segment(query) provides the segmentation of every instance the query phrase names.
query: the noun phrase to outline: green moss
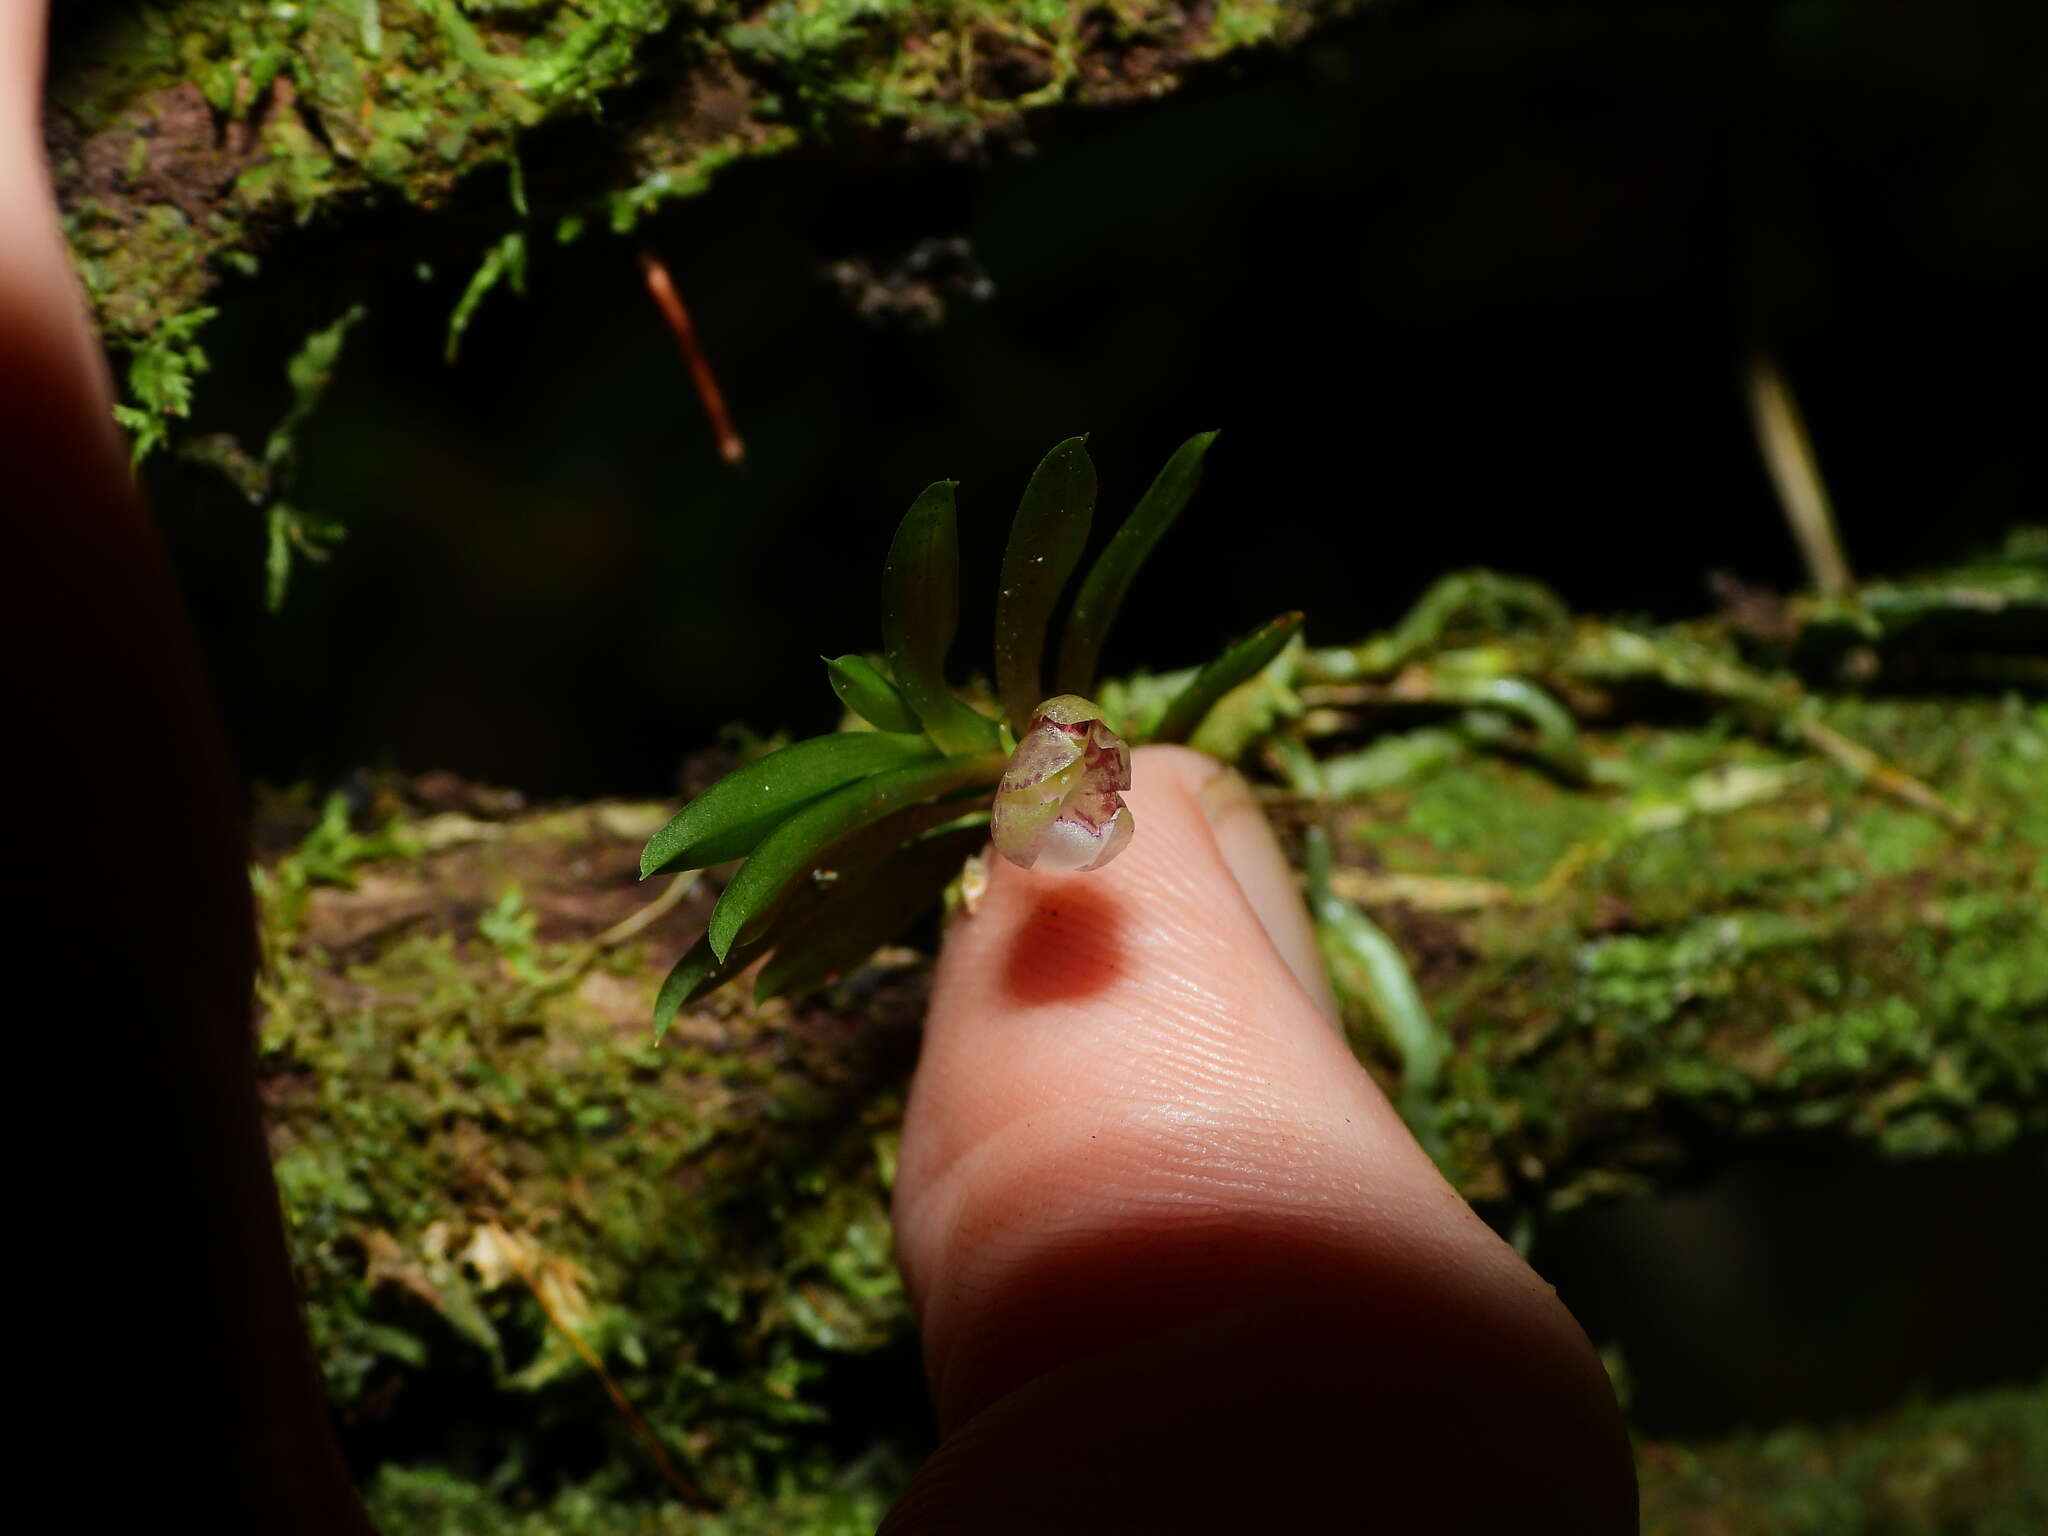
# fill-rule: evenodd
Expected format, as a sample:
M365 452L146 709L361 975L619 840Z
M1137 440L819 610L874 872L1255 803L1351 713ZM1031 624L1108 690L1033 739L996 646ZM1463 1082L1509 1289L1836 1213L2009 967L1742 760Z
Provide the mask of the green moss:
M476 1528L466 1502L484 1483L520 1487L520 1462L566 1425L594 1425L613 1440L614 1492L656 1524L576 1525L577 1529L665 1529L643 1506L659 1485L559 1324L574 1328L703 1486L743 1511L793 1485L824 1486L818 1389L831 1359L870 1352L902 1337L906 1313L891 1254L878 1144L896 1114L902 1037L812 1027L785 1012L702 1011L678 1030L682 1048L657 1050L644 1027L650 977L661 965L637 943L593 951L588 933L643 902L632 862L647 815L608 807L505 826L433 819L368 837L329 820L264 878L270 956L262 1046L277 1172L323 1375L346 1424L372 1417L410 1425L438 1448L438 1472L389 1472L375 1494L402 1529ZM527 1247L533 1269L554 1286L552 1321L529 1287L490 1260L495 1232ZM812 1498L805 1516L820 1531L872 1516L877 1495L855 1481L842 1499ZM463 916L422 930L404 914L451 891ZM517 1400L518 1432L477 1450L499 1400ZM419 1383L467 1381L469 1419ZM578 860L610 871L592 887L566 872ZM588 1490L534 1511L598 1508ZM659 952L681 947L673 923L646 940ZM731 1530L811 1528L737 1519ZM678 924L702 921L702 904L678 912Z
M1638 1475L1645 1533L1735 1531L1761 1536L1824 1536L1838 1532L1941 1532L1964 1536L2016 1536L2048 1526L2048 1383L1999 1389L1937 1403L1912 1404L1876 1420L1818 1428L1797 1426L1710 1442L1646 1442L1638 1445Z
M1539 770L1495 757L1461 756L1423 781L1355 796L1340 813L1353 855L1365 865L1367 908L1412 957L1429 1010L1460 1042L1433 1118L1453 1174L1476 1198L1534 1197L1555 1208L1641 1182L1706 1139L1825 1129L1894 1156L1987 1152L2048 1127L2048 902L2044 904L2040 708L2009 700L1830 702L1823 718L1976 810L1982 829L1967 836L1830 768L1721 731L1626 728L1587 737L1606 789L1573 791ZM1459 876L1452 912L1440 915L1405 904L1401 877Z
M280 224L338 219L382 201L437 208L463 180L515 160L532 130L574 117L599 119L620 148L607 184L572 178L565 202L509 212L505 226L479 240L479 258L536 227L572 233L599 226L623 233L660 205L701 192L734 159L887 127L917 139L966 139L1033 106L1158 94L1195 62L1290 37L1349 6L1311 8L1304 0L1232 0L1205 23L1163 0L1113 6L1108 27L1055 0L776 0L763 8L724 0L522 0L517 5L408 0L282 5L265 0L132 0L55 69L50 104L61 123L55 165L70 241L105 335L114 346L146 350L204 306L224 274L250 269ZM160 440L181 408L135 391L129 407L152 418L149 442Z
M1541 879L1573 846L1601 825L1604 810L1598 801L1565 789L1547 778L1497 758L1475 757L1452 770L1436 774L1408 793L1385 801L1375 800L1376 814L1352 820L1355 839L1374 850L1391 869L1435 873L1459 873L1523 884Z
M382 1468L366 1492L370 1513L381 1530L416 1536L868 1536L878 1524L887 1502L873 1493L790 1493L748 1500L708 1518L679 1504L653 1505L620 1492L616 1478L592 1480L543 1499L507 1500L499 1489L439 1468Z

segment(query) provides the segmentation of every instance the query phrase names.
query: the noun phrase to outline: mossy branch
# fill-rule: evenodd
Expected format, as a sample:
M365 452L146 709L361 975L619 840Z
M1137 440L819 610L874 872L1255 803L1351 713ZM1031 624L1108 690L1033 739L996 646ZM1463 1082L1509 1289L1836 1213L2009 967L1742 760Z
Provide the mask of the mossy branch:
M381 204L440 210L476 178L507 178L501 224L473 243L477 275L450 324L450 352L491 288L518 274L533 243L628 232L659 208L702 191L724 165L815 141L967 142L1016 129L1027 111L1156 98L1202 64L1250 48L1283 44L1356 7L1358 0L1232 0L1187 10L1170 0L1142 0L1094 10L1027 0L833 0L762 6L728 0L534 0L474 7L441 0L276 5L264 0L158 0L67 33L52 72L46 131L71 244L107 341L159 380L135 379L124 419L147 452L189 408L190 382L205 366L195 333L224 278L256 274L277 231L314 222L333 233ZM571 119L584 124L574 165L553 166L535 133ZM592 134L611 151L592 161Z

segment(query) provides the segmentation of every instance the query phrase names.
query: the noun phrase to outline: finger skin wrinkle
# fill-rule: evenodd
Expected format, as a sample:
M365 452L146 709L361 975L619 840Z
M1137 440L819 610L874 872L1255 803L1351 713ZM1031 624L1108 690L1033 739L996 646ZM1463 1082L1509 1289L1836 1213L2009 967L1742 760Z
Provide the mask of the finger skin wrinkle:
M1298 992L1277 962L1266 975L1232 964L1226 977L1197 979L1186 974L1199 951L1192 944L1152 943L1149 932L1142 940L1151 952L1142 975L1117 985L1111 998L1020 1009L1008 1021L1000 1048L982 1051L949 1039L941 1025L928 1038L921 1088L941 1113L927 1118L927 1124L980 1137L1039 1105L1070 1097L1075 1088L1098 1089L1107 1084L1123 1095L1228 1094L1237 1104L1273 1107L1271 1054L1297 1032L1292 1021L1240 1001L1270 982L1286 986L1285 1001L1299 1002ZM973 991L973 978L946 976L934 1004L935 1018L960 1008L958 990ZM940 1167L964 1151L945 1137L935 1149Z
M998 1128L944 1172L925 1194L935 1210L951 1210L956 1234L970 1202L983 1208L981 1220L993 1229L1014 1225L1015 1206L1029 1202L1041 1220L1049 1209L1122 1212L1141 1225L1143 1211L1201 1206L1299 1214L1317 1228L1371 1221L1374 1209L1360 1200L1366 1183L1324 1150L1336 1127L1285 1123L1270 1115L1246 1115L1235 1105L1108 1102L1070 1106ZM968 1247L995 1239L993 1232L977 1231Z

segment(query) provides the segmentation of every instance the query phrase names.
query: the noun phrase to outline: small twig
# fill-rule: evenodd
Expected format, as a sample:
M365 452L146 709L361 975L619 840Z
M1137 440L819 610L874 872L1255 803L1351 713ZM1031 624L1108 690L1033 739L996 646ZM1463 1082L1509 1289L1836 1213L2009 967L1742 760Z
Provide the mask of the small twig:
M1848 771L1852 776L1913 807L1936 817L1957 833L1970 834L1976 829L1974 821L1925 783L1884 760L1876 752L1815 719L1801 715L1793 721L1794 729L1807 745Z
M1329 885L1331 893L1362 905L1405 904L1423 912L1461 912L1508 904L1522 898L1515 888L1500 881L1473 877L1394 873L1377 874L1355 867L1338 867L1331 871Z
M677 906L693 889L703 871L693 870L678 874L658 896L616 924L595 936L574 951L564 963L535 983L534 996L551 995L579 982L602 954L634 938Z
M610 928L595 936L589 943L593 951L601 952L631 940L678 905L694 887L702 870L691 870L676 876L659 896Z
M665 265L650 250L641 249L639 259L648 292L668 324L686 364L717 441L719 455L729 464L737 465L744 459L744 444L734 428L716 378L696 336L695 328Z
M1774 359L1759 353L1748 369L1747 392L1759 446L1814 588L1825 598L1847 597L1854 584L1816 457L1796 400Z
M534 1297L551 1326L556 1329L599 1380L613 1404L643 1444L662 1476L685 1504L702 1512L714 1512L717 1506L678 1468L653 1430L589 1344L557 1312L537 1278L509 1244L500 1249L507 1262Z

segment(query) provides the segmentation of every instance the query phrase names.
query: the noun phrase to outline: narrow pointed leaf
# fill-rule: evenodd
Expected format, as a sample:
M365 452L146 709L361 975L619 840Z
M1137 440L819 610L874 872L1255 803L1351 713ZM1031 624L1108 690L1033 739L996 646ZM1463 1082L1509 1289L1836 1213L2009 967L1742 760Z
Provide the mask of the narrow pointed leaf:
M1447 1040L1426 1006L1403 955L1390 937L1355 904L1332 893L1328 836L1321 827L1310 827L1307 834L1309 900L1319 948L1338 997L1367 1014L1401 1061L1404 1088L1422 1096L1433 1092L1449 1048Z
M737 944L743 947L766 941L780 942L780 936L804 921L820 902L894 857L903 847L939 827L978 810L973 796L911 804L903 809L885 814L834 842L811 867L806 878L793 881L753 911L739 929Z
M1038 465L1021 499L1004 556L995 621L995 674L997 694L1012 731L1021 738L1034 708L1048 694L1042 687L1042 665L1050 617L1087 544L1096 492L1096 475L1082 437L1072 437L1053 448Z
M921 735L877 732L846 732L801 741L771 753L728 774L695 798L648 842L641 856L642 878L666 870L687 870L743 856L794 811L845 785L878 772L935 756L932 744Z
M831 687L846 708L882 732L919 733L924 728L902 693L867 659L857 654L826 660Z
M1092 697L1103 645L1135 576L1158 541L1177 518L1199 485L1203 457L1219 433L1212 431L1191 437L1176 450L1090 569L1074 600L1061 642L1054 692Z
M1227 648L1223 654L1205 666L1169 704L1150 740L1160 742L1185 742L1224 695L1248 681L1276 657L1299 630L1303 616L1298 612L1281 616Z
M993 786L1002 774L1007 759L999 752L943 759L894 769L843 788L799 810L765 837L723 892L710 920L709 935L714 954L724 958L757 913L766 913L787 888L828 857L834 846L865 826L906 807L979 785Z
M741 972L766 950L766 944L740 945L722 961L712 952L708 935L703 936L679 959L666 978L658 994L653 1016L655 1039L659 1042L679 1011Z
M781 940L756 983L756 1001L777 995L802 995L855 968L881 946L898 937L917 917L936 906L947 883L958 873L963 862L987 842L986 825L979 824L939 832L923 839L832 893L803 924Z
M831 849L832 865L845 877L830 884L799 883L758 931L745 933L723 961L714 953L708 931L678 960L663 983L653 1011L657 1042L680 1010L742 973L772 947L779 947L789 933L806 928L812 915L823 904L865 880L900 847L961 816L963 807L954 802L914 806L863 828Z
M993 749L997 740L995 723L972 709L945 683L945 663L957 629L959 589L958 549L953 482L940 481L925 490L899 524L884 568L882 622L885 652L896 683L934 742L947 753L969 753Z

